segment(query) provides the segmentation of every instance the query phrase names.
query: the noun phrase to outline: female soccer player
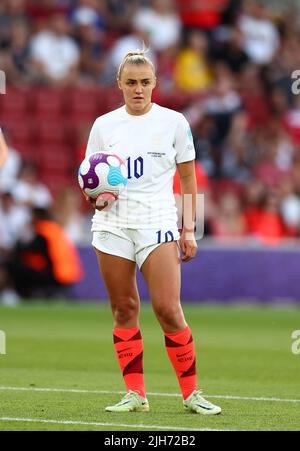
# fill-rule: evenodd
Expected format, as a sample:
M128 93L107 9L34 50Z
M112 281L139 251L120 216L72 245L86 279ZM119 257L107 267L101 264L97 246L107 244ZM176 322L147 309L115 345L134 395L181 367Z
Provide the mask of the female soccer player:
M3 136L1 128L0 129L0 168L3 166L7 158L8 151L7 150L7 146Z
M195 349L191 331L185 320L180 301L180 286L181 282L179 242L183 254L182 261L187 262L196 255L197 245L194 234L194 227L184 227L180 236L178 231L176 210L173 192L173 179L177 165L180 174L182 195L189 194L193 196L193 213L195 217L196 193L196 182L194 165L195 153L190 127L182 114L152 103L152 92L156 85L155 69L152 63L145 55L144 50L127 54L120 66L117 77L118 85L124 94L125 105L97 119L91 131L86 155L101 151L119 154L128 164L128 183L126 191L108 210L96 211L93 220L93 245L96 250L102 274L111 304L114 320L113 338L116 353L128 392L118 404L105 408L110 412L149 411L149 405L146 395L143 370L143 344L139 323L140 301L136 283L136 265L138 265L147 283L154 311L164 333L167 352L176 373L182 393L184 408L188 411L205 414L219 414L221 409L204 399L197 387L196 374ZM90 201L96 209L95 201Z

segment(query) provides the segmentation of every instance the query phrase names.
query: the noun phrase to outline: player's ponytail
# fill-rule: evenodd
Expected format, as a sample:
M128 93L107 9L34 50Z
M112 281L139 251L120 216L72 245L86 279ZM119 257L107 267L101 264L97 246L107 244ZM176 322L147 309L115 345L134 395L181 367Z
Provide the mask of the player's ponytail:
M150 59L146 57L146 53L150 50L145 47L145 44L143 44L143 49L130 52L125 56L119 67L117 75L117 81L121 80L122 73L126 64L138 65L149 64L152 69L155 75L155 69L154 65Z

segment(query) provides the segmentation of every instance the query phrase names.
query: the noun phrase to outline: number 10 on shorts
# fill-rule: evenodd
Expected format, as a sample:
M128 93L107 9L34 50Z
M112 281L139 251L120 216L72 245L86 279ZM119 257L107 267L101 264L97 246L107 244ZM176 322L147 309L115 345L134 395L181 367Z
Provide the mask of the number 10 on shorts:
M158 237L158 244L170 242L173 242L174 240L174 236L172 232L170 231L166 232L163 237L163 233L162 231L158 231L157 233ZM164 237L164 242L163 240Z

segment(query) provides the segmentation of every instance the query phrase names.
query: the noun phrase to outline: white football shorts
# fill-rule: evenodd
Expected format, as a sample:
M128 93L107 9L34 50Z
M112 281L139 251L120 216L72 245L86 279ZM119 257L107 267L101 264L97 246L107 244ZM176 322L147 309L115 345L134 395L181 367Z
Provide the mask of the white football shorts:
M164 243L175 241L176 243L180 238L180 234L177 228L172 230L164 230L142 229L127 229L115 228L106 231L94 232L92 244L94 248L104 253L121 257L136 262L139 268L140 269L150 254L159 246Z

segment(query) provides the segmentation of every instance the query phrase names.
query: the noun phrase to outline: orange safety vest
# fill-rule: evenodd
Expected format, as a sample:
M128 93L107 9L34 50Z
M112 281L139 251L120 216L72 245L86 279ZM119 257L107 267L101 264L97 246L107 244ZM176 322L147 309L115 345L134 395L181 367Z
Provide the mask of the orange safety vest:
M68 238L60 225L50 220L39 220L36 225L36 232L47 240L49 256L52 262L54 276L59 283L68 285L79 282L83 276L83 270L77 250Z

